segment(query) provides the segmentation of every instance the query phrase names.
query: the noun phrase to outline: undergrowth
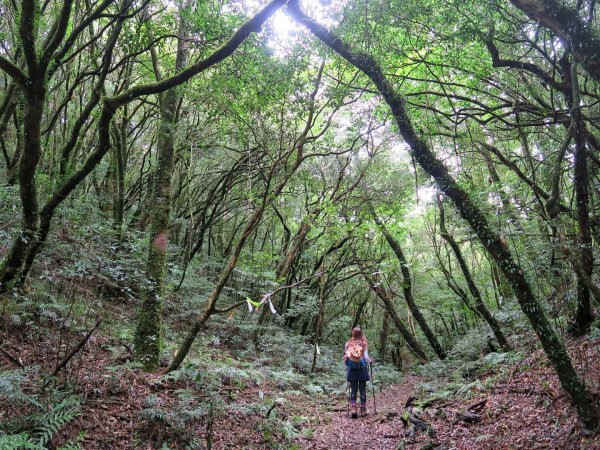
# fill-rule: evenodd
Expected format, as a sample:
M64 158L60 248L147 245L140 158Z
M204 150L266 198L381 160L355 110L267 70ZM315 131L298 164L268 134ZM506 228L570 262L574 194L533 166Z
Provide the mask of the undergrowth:
M24 385L30 383L35 371L31 370L0 371L0 401L8 401L11 405L6 417L0 413L0 447L4 450L15 449L44 449L60 431L77 417L80 411L80 401L78 396L49 387L37 394L31 394L25 391Z

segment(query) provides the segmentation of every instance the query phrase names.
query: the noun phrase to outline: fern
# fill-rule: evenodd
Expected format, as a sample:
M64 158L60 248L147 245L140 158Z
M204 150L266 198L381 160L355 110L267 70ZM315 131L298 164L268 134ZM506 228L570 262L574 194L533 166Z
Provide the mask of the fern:
M0 436L0 449L21 448L25 449L34 448L44 448L59 431L79 414L79 398L71 396L64 397L64 394L57 391L52 391L50 396L41 401L34 397L24 393L21 386L27 379L27 370L9 371L0 372L0 397L10 400L13 405L18 406L23 413L17 415L10 420L4 421Z
M44 446L67 424L77 417L79 413L79 399L75 397L67 397L59 403L50 407L46 413L36 418L35 422L34 435L38 437L40 445Z
M13 402L19 402L28 403L38 408L43 408L42 404L38 402L35 398L25 394L21 388L21 384L27 379L27 374L25 370L15 370L13 371L4 371L0 372L0 398L5 398Z
M46 448L35 442L31 440L27 433L22 433L9 435L0 433L0 449L5 450L43 450Z
M21 383L26 379L22 371L17 370L15 371L6 371L0 372L0 398L6 398L10 400L21 400L22 392L20 388Z
M26 450L24 449L41 450L45 448L36 443L31 441L27 433L21 433L14 435L8 435L4 434L0 435L0 447L4 450Z
M146 408L139 412L139 416L141 419L147 421L151 423L168 423L168 415L166 411L156 408L152 407L150 408Z

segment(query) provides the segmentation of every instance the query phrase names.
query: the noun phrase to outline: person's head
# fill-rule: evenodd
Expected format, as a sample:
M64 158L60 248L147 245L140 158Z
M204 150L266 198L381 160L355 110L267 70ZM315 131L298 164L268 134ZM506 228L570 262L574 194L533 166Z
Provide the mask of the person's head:
M360 327L356 327L352 329L352 331L351 335L353 340L364 340L364 338L362 330Z

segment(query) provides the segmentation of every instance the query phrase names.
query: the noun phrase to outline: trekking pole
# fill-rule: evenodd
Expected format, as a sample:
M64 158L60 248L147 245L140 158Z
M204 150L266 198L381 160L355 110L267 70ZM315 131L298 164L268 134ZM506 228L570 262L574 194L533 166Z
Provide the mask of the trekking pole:
M374 413L377 414L375 397L375 393L373 373L373 364L374 363L370 362L371 379L372 389L373 398L374 408Z
M351 395L351 391L350 384L351 383L347 382L348 391L347 404L347 416L350 416L350 411Z

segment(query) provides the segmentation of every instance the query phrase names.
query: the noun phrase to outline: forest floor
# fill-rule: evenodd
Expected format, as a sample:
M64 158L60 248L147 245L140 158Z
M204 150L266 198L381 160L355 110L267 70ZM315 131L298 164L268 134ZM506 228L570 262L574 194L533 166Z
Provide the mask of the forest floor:
M348 417L345 398L338 398L337 403L341 408L333 409L324 425L316 426L310 437L301 439L303 448L319 450L354 449L407 449L454 449L458 450L537 449L585 450L600 449L600 435L594 435L583 428L559 383L555 374L541 351L536 351L529 357L515 364L499 376L492 373L485 374L470 385L470 389L450 395L424 394L422 387L428 383L421 377L407 376L402 383L375 393L377 413L373 411L373 395L368 385L368 405L370 410L368 417L353 419ZM593 342L579 340L571 343L571 353L580 371L585 371L598 398L600 382L600 339ZM323 406L315 402L306 404L307 414L323 414ZM428 406L419 408L414 407L418 400L427 400ZM425 426L420 430L410 422L409 416Z
M377 414L373 406L372 385L368 385L369 416L357 419L348 418L346 394L341 393L309 395L298 390L289 392L272 382L240 386L225 382L216 389L231 408L209 420L206 415L179 420L182 396L191 381L146 373L134 368L114 372L114 359L106 349L115 343L99 333L93 336L64 374L64 380L77 387L76 394L82 399L80 414L52 441L56 448L68 441L86 449L117 449L202 448L208 440L214 449L407 449L600 449L600 437L583 429L542 352L537 350L515 364L501 366L466 380L460 387L448 387L422 375L406 375L402 382L375 390ZM43 334L0 330L3 353L2 365L5 369L18 364L8 358L7 353L25 365L39 364L46 373L54 364L56 343L51 344ZM580 372L585 373L593 391L600 392L600 340L582 340L570 342L571 354ZM0 420L24 413L14 404L0 402ZM162 412L148 418L148 397L154 398L152 407ZM269 408L256 409L258 400L273 399ZM195 401L209 401L199 390L194 393ZM471 407L471 423L459 418Z

